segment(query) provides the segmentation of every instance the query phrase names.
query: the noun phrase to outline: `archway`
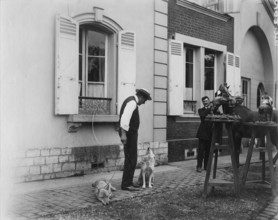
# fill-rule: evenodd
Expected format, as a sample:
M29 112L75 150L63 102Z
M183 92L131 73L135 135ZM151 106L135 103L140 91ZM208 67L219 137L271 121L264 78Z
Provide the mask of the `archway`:
M249 80L250 80L250 107L255 110L259 106L260 100L261 92L267 92L272 95L274 88L273 82L274 80L272 59L269 44L265 34L261 28L257 26L251 26L245 34L241 48L240 56L241 60L241 76Z

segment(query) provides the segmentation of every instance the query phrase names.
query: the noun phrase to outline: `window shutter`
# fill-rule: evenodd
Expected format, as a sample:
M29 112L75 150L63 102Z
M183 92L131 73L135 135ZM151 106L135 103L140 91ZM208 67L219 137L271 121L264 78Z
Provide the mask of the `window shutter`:
M136 37L134 32L126 31L121 31L123 32L119 32L118 43L118 100L118 104L117 108L118 114L120 113L120 109L123 102L128 96L133 95L135 94L136 72Z
M79 93L78 88L79 88L78 83L78 29L79 27L77 22L66 16L58 15L56 17L56 29L55 62L55 114L59 115L68 114L78 114L78 97Z
M234 88L233 88L234 86L234 77L233 79L234 73L234 54L232 53L227 52L226 57L226 82L229 87L229 91L233 96L234 90L233 92Z
M229 88L231 95L235 96L236 95L240 95L241 93L241 85L240 66L240 60L239 56L235 56L235 55L231 53L227 53L226 58L226 83L230 86Z
M168 99L168 114L171 115L182 115L183 113L183 105L184 101L183 99L184 77L183 78L184 70L184 62L183 47L183 43L179 41L171 40L169 42L169 78Z
M234 73L234 95L241 95L241 81L240 64L240 57L236 55L233 57L235 58Z

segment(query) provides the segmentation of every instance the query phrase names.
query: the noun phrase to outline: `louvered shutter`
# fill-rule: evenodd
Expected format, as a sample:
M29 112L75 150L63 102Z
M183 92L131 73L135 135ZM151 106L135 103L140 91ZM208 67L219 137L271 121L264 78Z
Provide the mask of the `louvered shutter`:
M231 53L227 53L226 58L226 83L230 86L229 89L230 92L232 96L241 95L241 84L240 65L240 57L235 55Z
M118 42L118 102L117 100L118 105L117 108L118 114L120 113L120 109L123 102L128 96L133 95L135 94L136 72L136 37L134 32L127 31L123 31L119 33Z
M184 101L183 99L184 77L184 62L183 47L183 43L179 41L171 40L169 42L169 78L168 99L168 114L171 115L182 115L183 113L183 105Z
M229 87L229 91L233 96L234 92L234 54L227 52L226 57L226 82Z
M234 67L234 95L241 95L241 81L240 64L240 57L236 55L234 55L235 62L233 63L235 64Z
M58 15L56 17L56 27L55 64L55 114L61 115L66 114L78 114L78 94L79 96L78 87L79 89L78 82L78 31L79 27L77 22L66 16Z

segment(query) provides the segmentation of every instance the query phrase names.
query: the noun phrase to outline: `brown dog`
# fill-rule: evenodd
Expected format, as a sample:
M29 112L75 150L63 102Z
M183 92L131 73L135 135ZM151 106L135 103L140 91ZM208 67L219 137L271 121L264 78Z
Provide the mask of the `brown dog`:
M142 186L142 188L146 188L146 184L151 189L154 183L154 174L155 160L155 156L151 149L149 148L148 147L146 154L141 162L141 171L138 180L138 184Z
M109 204L110 200L112 196L112 191L113 191L117 190L106 180L102 179L103 180L98 180L91 186L95 187L95 194L97 199L103 203L103 205L105 205Z

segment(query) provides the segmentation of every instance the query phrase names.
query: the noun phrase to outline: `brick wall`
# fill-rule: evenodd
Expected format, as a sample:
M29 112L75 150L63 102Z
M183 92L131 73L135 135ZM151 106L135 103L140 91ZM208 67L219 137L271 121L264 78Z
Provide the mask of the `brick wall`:
M191 159L195 159L197 156L198 138L196 138L197 129L198 129L200 122L199 120L193 122L185 119L183 122L176 122L176 117L172 116L173 117L168 117L167 122L168 131L167 129L168 150L168 161L170 162L181 161ZM227 132L224 126L222 132L222 144L228 144ZM229 152L225 150L220 152L220 156L223 155L227 155Z
M176 0L169 0L168 5L169 5L168 14L168 34L169 38L175 33L179 33L185 35L197 38L216 43L224 45L227 45L227 49L230 53L234 51L233 41L234 25L234 21L232 17L226 22L218 19L198 12L176 4Z
M197 130L200 123L199 121L193 122L192 121L176 122L176 117L174 117L168 116L167 121L167 129L168 151L168 158L169 162L180 161L187 159L192 159L196 158L196 149L198 145L198 140L196 137Z
M234 22L233 18L227 15L228 20L224 21L215 17L210 16L188 8L176 4L177 0L168 0L168 39L176 33L223 45L226 45L229 52L233 52L234 50L233 42L234 28ZM200 122L199 119L192 121L192 119L183 118L183 121L177 122L176 117L167 116L167 121L168 158L170 162L196 158L196 149L198 145L198 140L196 137L196 133Z
M74 176L107 171L119 170L123 169L124 159L123 145L111 145L107 146L78 147L68 148L57 148L31 149L27 150L24 157L17 159L16 165L15 182L25 182L42 180L60 178ZM156 157L156 165L168 164L168 142L149 142L147 143L142 143L138 144L138 165L149 146L152 149Z

